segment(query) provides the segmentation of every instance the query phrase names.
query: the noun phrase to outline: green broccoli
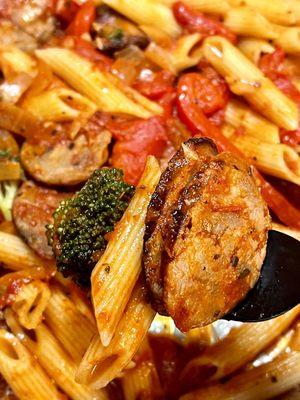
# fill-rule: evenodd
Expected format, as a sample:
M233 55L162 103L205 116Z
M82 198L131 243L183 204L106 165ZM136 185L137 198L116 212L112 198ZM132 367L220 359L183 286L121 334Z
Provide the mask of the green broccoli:
M5 220L12 221L12 207L13 203L18 187L18 180L9 180L7 181L1 181L0 186L0 209L2 213ZM12 161L18 161L18 157L12 156L10 150L6 149L0 149L0 161L3 161L7 160Z
M62 201L56 210L53 215L54 219L54 224L47 226L47 236L56 258L58 270L62 272L64 276L71 276L80 286L88 286L90 283L90 275L93 268L105 249L107 242L106 235L113 230L115 225L121 218L134 192L134 187L128 184L123 181L123 171L113 168L105 168L95 171L80 191L73 198Z

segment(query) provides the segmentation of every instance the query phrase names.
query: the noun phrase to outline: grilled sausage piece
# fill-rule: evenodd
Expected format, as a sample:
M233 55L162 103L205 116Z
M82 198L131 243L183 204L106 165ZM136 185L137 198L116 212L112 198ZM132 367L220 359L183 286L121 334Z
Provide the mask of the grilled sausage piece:
M146 279L152 295L153 306L158 312L171 316L180 330L186 331L198 326L203 326L212 322L228 312L241 300L254 285L258 278L266 250L267 234L270 224L268 210L251 175L249 167L244 161L229 153L218 154L211 140L195 138L184 143L181 148L170 161L151 199L146 219L143 262Z
M29 181L23 183L18 192L13 204L13 217L16 227L21 235L28 244L35 251L42 257L50 259L52 256L52 249L48 244L46 233L45 225L53 222L52 214L58 206L61 201L71 196L71 193L60 193L55 190L43 188Z
M21 150L21 162L28 173L37 180L44 183L54 185L73 185L87 180L93 171L103 165L108 160L108 146L111 140L111 135L108 131L104 131L98 126L97 121L92 119L83 130L81 129L75 139L61 138L59 134L52 141L35 144L27 142L24 143Z

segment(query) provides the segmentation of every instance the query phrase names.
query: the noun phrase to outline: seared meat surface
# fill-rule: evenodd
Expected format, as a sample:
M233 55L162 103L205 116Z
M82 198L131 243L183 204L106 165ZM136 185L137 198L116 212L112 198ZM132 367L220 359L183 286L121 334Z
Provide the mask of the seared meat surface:
M21 150L21 161L26 171L35 179L46 184L57 185L73 185L87 180L93 171L103 165L108 160L108 146L111 140L111 134L99 126L96 118L92 118L85 127L80 130L75 139L68 138L58 132L51 141L42 141L36 144L28 142L24 143Z
M198 326L203 326L212 322L228 312L244 297L257 281L266 250L267 236L270 220L267 208L252 177L250 168L244 161L229 153L218 154L215 146L210 140L195 138L186 141L170 161L152 197L147 213L143 261L145 274L152 296L153 307L159 312L171 316L180 330L186 331Z
M60 202L72 195L72 193L64 193L42 187L37 185L30 181L25 181L19 189L13 204L13 217L16 227L21 235L29 245L31 247L42 257L51 259L53 254L51 246L48 245L48 241L46 235L46 225L54 222L52 215Z

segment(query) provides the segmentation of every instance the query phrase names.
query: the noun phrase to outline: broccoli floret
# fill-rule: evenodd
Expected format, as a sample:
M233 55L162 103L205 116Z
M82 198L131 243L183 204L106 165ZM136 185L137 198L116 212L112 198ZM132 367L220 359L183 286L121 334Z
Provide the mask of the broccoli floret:
M83 187L73 198L65 200L58 207L53 215L54 219L54 224L47 226L47 233L49 242L53 249L54 254L56 258L58 270L62 272L64 276L71 276L80 286L88 286L90 283L90 275L92 270L106 247L107 241L105 235L112 231L115 225L121 218L134 192L134 187L128 184L123 181L123 171L113 168L105 168L95 171Z
M18 188L18 184L17 181L2 181L0 185L0 209L5 219L6 220L11 221L12 219L12 207L15 196Z

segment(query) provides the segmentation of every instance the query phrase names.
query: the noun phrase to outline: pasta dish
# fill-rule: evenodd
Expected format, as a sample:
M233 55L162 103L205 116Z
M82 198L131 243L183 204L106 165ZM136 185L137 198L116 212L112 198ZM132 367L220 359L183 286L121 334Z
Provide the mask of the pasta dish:
M226 322L222 319L241 302L258 281L265 256L269 229L277 230L300 240L300 0L0 0L0 349L0 398L26 400L72 399L77 400L219 400L300 399L300 305L271 320L249 323Z

